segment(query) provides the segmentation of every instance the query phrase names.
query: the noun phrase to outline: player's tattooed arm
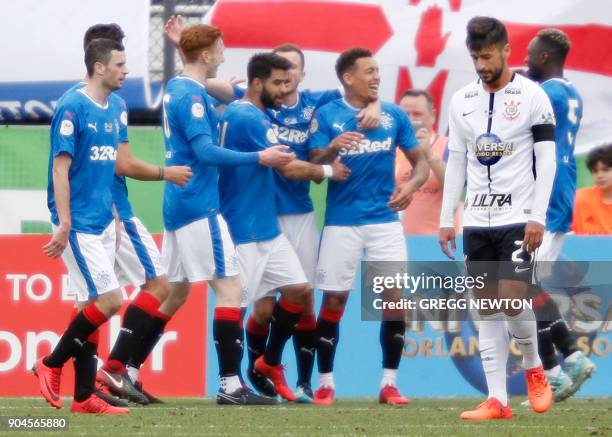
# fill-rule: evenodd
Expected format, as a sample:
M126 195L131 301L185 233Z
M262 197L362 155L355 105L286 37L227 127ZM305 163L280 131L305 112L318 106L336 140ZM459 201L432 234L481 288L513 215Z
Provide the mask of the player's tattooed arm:
M338 154L342 149L349 150L356 148L365 136L358 132L345 132L333 139L327 148L321 148L311 149L309 153L309 161L315 164L322 164L334 162L338 156Z
M403 152L411 164L413 168L412 174L410 179L404 183L398 184L387 205L396 212L405 209L410 203L413 195L427 179L430 168L424 153L420 147L416 147L409 150L403 150Z
M58 258L63 252L68 243L68 240L71 229L70 190L69 171L72 161L72 157L66 153L61 153L55 157L53 161L52 174L55 202L59 222L59 226L53 234L52 238L43 248L43 252L48 256L52 258Z
M162 168L149 163L134 156L128 142L121 142L118 147L116 167L116 173L134 179L145 181L165 180L180 186L186 185L192 176L192 169L187 166L170 166Z
M327 178L334 180L346 180L350 174L350 169L340 162L339 157L330 165L319 165L304 161L298 160L297 159L282 167L277 168L277 171L283 176L288 179L311 180L316 182L320 182Z
M356 115L359 122L358 127L362 130L366 130L378 127L379 123L380 123L381 113L382 112L380 99L370 103Z

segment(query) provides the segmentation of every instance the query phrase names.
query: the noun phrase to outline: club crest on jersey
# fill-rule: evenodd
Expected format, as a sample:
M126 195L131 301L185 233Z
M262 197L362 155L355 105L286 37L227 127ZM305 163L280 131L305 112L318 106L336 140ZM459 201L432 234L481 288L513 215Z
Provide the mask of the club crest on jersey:
M104 131L107 133L112 133L113 129L113 123L104 123Z
M492 133L486 133L479 136L476 141L474 153L479 162L483 165L490 166L495 164L504 156L510 156L513 152L513 143L508 142L504 142L496 135Z
M555 118L554 113L550 112L541 115L542 123L540 124L555 124Z
M128 116L126 111L122 111L120 115L120 119L121 123L125 126L127 126L128 122Z
M519 108L521 102L516 102L512 100L508 102L504 102L505 108L503 114L504 118L511 121L515 119L520 115Z
M393 119L391 115L385 112L382 112L381 115L380 120L380 124L383 129L388 130L392 128L393 124Z
M73 121L67 120L66 119L62 121L60 128L60 133L64 136L69 136L73 134L74 130L74 126L72 122Z
M308 121L312 118L315 107L313 106L308 106L304 108L303 109L301 113L302 118Z
M310 133L313 134L317 132L319 127L317 119L312 119L309 130Z

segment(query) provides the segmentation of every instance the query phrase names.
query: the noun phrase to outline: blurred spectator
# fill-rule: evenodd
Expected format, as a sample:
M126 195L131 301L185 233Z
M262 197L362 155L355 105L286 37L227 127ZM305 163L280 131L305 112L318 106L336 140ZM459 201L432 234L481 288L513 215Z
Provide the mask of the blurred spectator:
M431 168L428 179L413 196L411 203L403 212L401 219L405 234L437 235L439 231L439 219L442 202L443 185L448 152L447 147L448 138L437 134L434 130L437 114L433 104L433 98L426 90L413 89L405 92L398 105L408 114L411 121L417 138L426 155ZM412 168L410 164L402 153L398 153L396 157L396 182L403 182L409 180ZM461 230L457 216L455 222L457 233ZM462 208L457 208L458 212Z
M592 175L595 186L577 190L573 218L572 229L577 234L603 234L612 235L612 144L608 144L591 150L587 156L587 160L586 165Z

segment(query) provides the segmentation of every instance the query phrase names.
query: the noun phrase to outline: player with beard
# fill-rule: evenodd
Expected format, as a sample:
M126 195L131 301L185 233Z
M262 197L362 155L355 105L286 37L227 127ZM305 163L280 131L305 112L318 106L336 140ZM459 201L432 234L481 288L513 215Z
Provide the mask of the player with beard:
M546 218L546 229L544 233L542 244L535 253L535 260L543 264L538 270L538 274L543 270L550 273L550 267L559 257L565 234L570 230L576 187L576 163L574 155L575 142L583 113L583 103L580 95L572 83L564 77L563 72L565 60L572 44L566 34L557 29L543 29L530 42L526 59L529 77L539 83L550 99L555 115L556 171L555 180ZM536 299L534 308L538 321L538 339L539 353L547 376L553 389L556 402L562 401L576 392L582 384L595 370L595 365L576 346L574 338L561 314L557 305L550 295L539 288L533 287L532 294ZM564 358L563 369L557 361L555 345Z
M322 234L315 280L316 287L324 291L323 303L317 321L317 355L320 384L314 395L314 403L330 405L334 400L333 363L339 335L339 323L364 253L367 261L380 262L394 262L394 266L406 271L407 263L407 246L397 213L409 204L411 196L427 179L429 168L424 154L418 144L406 113L397 106L386 102L381 103L380 126L361 132L356 115L368 104L377 100L380 81L378 65L371 52L362 48L353 48L342 53L336 63L336 72L345 91L345 98L332 101L316 112L311 123L310 156L311 162L332 162L338 158L351 169L351 177L345 182L330 182L328 186L325 226ZM404 343L405 324L403 311L383 311L380 338L383 355L379 402L388 404L403 405L409 402L398 390L396 380ZM413 166L413 178L402 184L395 186L394 169L396 147L400 149ZM383 292L386 300L398 300L402 290L392 289Z
M268 297L274 300L278 289L282 297L274 304L269 337L263 354L254 361L254 372L270 379L277 394L292 402L296 397L286 383L280 361L285 343L292 335L304 309L304 303L309 294L309 286L296 252L279 228L276 197L276 186L273 170L258 167L222 168L220 182L221 210L228 223L230 232L235 243L242 277L244 284L247 303L252 303ZM272 53L254 54L247 66L248 86L244 99L230 104L222 116L220 141L221 147L236 151L251 152L262 151L279 143L266 111L269 108L279 108L288 85L290 62L284 58ZM338 162L322 166L299 160L295 160L284 166L275 169L285 177L292 179L321 181L326 177L344 181L348 176L349 170Z
M468 273L472 276L486 276L485 288L474 288L475 298L492 300L497 298L524 299L533 273L532 254L541 245L555 170L555 135L554 114L546 93L532 81L511 71L507 64L510 48L505 27L498 19L487 17L474 17L468 22L466 44L479 78L454 94L449 111L449 158L445 177L439 241L443 252L450 258L455 258L448 248L448 242L455 251L454 209L467 179L463 244ZM544 413L552 406L553 396L538 354L536 321L532 309L480 309L479 341L480 353L489 392L488 399L473 410L463 412L460 417L465 420L509 419L513 416L507 401L506 368L509 350L509 330L523 356L528 395L533 411Z

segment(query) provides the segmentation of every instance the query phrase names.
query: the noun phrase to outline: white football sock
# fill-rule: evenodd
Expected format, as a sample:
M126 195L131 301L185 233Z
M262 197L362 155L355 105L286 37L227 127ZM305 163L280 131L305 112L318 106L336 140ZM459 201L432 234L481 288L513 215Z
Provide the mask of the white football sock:
M497 399L504 406L508 405L507 384L507 377L506 370L509 351L509 342L508 331L504 313L497 313L492 315L481 316L479 331L479 346L482 363L485 374L488 390L488 397Z
M575 363L580 356L581 355L582 355L581 351L577 351L564 358L564 362L569 364L574 363Z
M550 378L551 377L558 377L561 371L561 366L559 365L557 365L551 369L545 371L546 376Z
M507 316L507 326L517 345L523 356L523 364L525 369L532 369L541 366L541 361L538 354L537 329L536 319L533 310L527 309L515 316Z
M139 369L128 365L127 367L126 365L126 370L129 378L132 383L134 384L138 381L139 375Z
M319 385L320 387L327 386L333 388L335 388L334 383L333 371L328 373L320 373L319 376Z
M223 391L227 393L232 393L241 388L242 384L239 377L236 375L233 376L223 377L220 378L220 386Z
M397 369L388 369L384 368L380 386L381 389L388 385L395 386L396 386L397 374Z

